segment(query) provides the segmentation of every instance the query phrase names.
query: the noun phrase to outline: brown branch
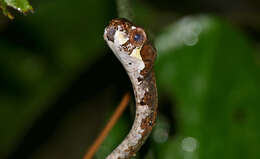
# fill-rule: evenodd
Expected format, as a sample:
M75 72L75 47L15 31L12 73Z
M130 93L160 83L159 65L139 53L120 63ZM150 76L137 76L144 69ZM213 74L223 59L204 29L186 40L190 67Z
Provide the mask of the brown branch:
M87 152L83 158L84 159L91 159L94 155L106 137L117 121L124 111L129 102L130 98L130 93L126 93L123 97L120 103L117 107L115 111L109 121L105 127L101 132Z

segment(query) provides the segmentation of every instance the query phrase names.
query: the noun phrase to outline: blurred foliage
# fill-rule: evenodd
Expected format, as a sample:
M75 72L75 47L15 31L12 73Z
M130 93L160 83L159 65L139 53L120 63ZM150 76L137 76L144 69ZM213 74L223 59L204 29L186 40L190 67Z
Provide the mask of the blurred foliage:
M106 6L111 3L104 0L103 3L95 1L82 1L75 3L69 1L57 0L56 3L42 1L37 4L39 7L33 16L23 17L18 18L9 26L11 33L6 36L1 36L0 41L0 70L1 74L0 109L0 123L1 127L0 136L0 158L10 152L28 130L33 122L56 100L58 94L60 94L72 79L84 69L91 65L97 58L101 56L105 47L102 36L104 27L111 16L109 13L113 14L112 10ZM90 6L88 12L85 12L85 6ZM55 5L60 1L61 5ZM70 12L67 12L68 8L70 8ZM87 14L91 12L96 14Z
M255 58L255 51L250 44L248 39L236 29L228 24L224 21L218 18L206 16L201 16L197 17L187 17L172 25L164 32L159 36L156 42L159 53L158 62L156 66L159 89L160 93L167 92L169 96L177 101L177 112L172 112L178 115L178 134L167 143L156 147L164 151L159 151L160 158L185 158L185 156L192 158L259 158L260 154L258 150L260 137L260 131L258 121L260 120L259 113L260 84L259 67L256 63ZM183 148L183 140L188 137L192 137L196 142L198 148L193 151L188 151Z
M89 1L77 0L77 2L58 0L54 1L34 1L35 14L26 17L20 16L10 23L6 18L0 17L0 135L0 159L9 156L19 156L19 158L76 158L83 155L87 148L84 143L91 143L90 136L94 137L97 133L97 127L103 126L107 120L100 122L103 118L108 119L107 109L111 113L119 100L123 89L132 89L121 65L109 51L103 40L103 30L110 19L116 17L116 12L115 2L103 0L99 1ZM159 95L159 119L151 136L136 157L148 159L158 158L163 159L174 158L178 159L217 158L260 158L258 150L260 138L259 115L260 96L258 92L260 86L258 50L254 47L257 42L257 36L252 38L230 21L222 17L207 15L181 16L168 10L160 10L161 5L134 1L135 22L148 29L158 51L157 61L155 65ZM129 110L118 122L105 141L96 155L98 159L104 158L124 137L130 129ZM23 151L31 138L23 139L36 126L41 127L38 132L43 134L52 131L55 137L35 135L47 141L28 147L27 155L18 154L19 150ZM73 156L71 151L76 149L82 153ZM48 111L56 108L53 118ZM114 92L118 92L118 98L112 98ZM3 9L5 4L6 0L0 0ZM52 123L56 123L53 129L48 130ZM65 113L63 120L58 114ZM89 119L89 124L80 123ZM67 114L62 110L70 108ZM98 98L93 97L94 93L98 94ZM86 78L80 75L87 73ZM77 89L70 89L78 85ZM104 101L103 96L109 98ZM93 117L100 120L93 121ZM55 120L62 120L61 124ZM74 142L79 143L76 147ZM166 9L172 6L167 5ZM46 118L51 118L49 122Z
M20 12L25 13L30 12L28 11L33 11L33 8L32 7L27 0L0 0L0 8L2 8L3 13L11 19L13 19L13 18L12 14L8 11L8 6L13 8Z

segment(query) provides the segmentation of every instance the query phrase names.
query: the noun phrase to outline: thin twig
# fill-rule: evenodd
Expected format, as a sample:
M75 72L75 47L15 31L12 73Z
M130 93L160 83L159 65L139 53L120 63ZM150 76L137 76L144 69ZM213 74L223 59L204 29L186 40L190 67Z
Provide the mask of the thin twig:
M130 0L117 0L116 3L117 1L117 6L118 16L121 18L125 18L131 21L133 20L133 14L131 5Z
M117 121L124 111L128 104L130 99L130 93L126 93L123 97L120 103L117 107L115 111L107 124L104 129L103 129L98 137L89 149L83 158L84 159L91 159L94 155L106 137Z

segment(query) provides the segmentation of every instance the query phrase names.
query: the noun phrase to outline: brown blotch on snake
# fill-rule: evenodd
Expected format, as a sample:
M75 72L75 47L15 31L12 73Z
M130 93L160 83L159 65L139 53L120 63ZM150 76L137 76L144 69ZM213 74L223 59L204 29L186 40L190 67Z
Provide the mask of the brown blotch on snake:
M143 86L144 84L146 88L144 96L141 100L140 104L143 105L147 105L152 108L156 108L156 106L154 100L156 97L157 99L157 93L155 77L153 70L151 73L150 71L148 75L147 75L145 80L143 80Z
M144 75L151 71L153 67L156 57L156 50L151 44L147 42L147 43L144 44L141 50L141 55L143 62L144 60L145 67L141 72L142 75Z

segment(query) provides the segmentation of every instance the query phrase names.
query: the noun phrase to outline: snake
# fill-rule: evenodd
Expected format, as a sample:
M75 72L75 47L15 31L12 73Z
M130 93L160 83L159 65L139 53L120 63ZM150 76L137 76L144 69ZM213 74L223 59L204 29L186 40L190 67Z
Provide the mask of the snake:
M108 159L128 159L135 155L139 150L146 140L151 132L156 122L158 102L158 98L157 91L155 75L153 67L156 59L157 54L155 48L149 40L147 35L143 28L137 26L128 20L123 18L117 18L111 20L105 28L104 35L104 39L114 54L123 66L127 73L131 81L134 93L136 106L135 117L131 130L121 143L105 158Z

